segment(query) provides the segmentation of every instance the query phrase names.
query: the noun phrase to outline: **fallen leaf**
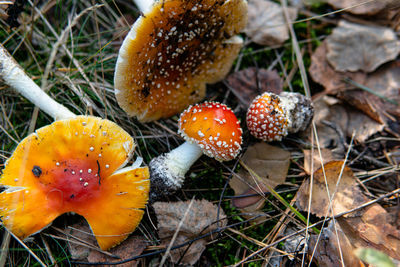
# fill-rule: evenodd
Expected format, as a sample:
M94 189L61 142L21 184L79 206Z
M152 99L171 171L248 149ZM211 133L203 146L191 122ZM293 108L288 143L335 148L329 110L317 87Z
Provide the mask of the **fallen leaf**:
M260 194L255 196L235 198L232 202L234 206L242 209L247 208L244 212L253 212L262 208L264 201L264 192L268 191L266 185L268 185L273 188L280 184L284 183L286 178L290 163L290 152L289 152L278 147L267 144L265 142L261 142L248 147L247 151L243 155L242 160L248 167L258 174L261 179L260 182L250 175L246 170L242 169L230 180L229 184L235 192L235 196L238 196L252 194Z
M141 254L149 243L142 237L132 235L120 244L106 252L98 250L92 249L88 246L98 247L95 237L94 237L90 228L86 221L83 221L71 226L67 230L71 236L68 238L72 241L68 243L69 250L73 259L83 261L90 263L101 262L115 262L127 259ZM138 266L138 261L131 261L117 266L130 267ZM80 240L89 245L75 243ZM108 256L113 255L117 257Z
M313 260L319 266L331 267L342 266L350 266L355 267L364 265L356 256L353 252L354 248L350 241L347 237L343 232L338 223L337 222L335 226L331 221L327 227L323 229L320 237L314 234L310 236L309 246L308 247L309 251L309 255L314 255ZM340 250L342 252L343 260L343 265L342 263Z
M193 239L216 229L219 227L223 227L227 225L226 217L223 210L219 210L219 217L218 214L218 207L207 200L195 200L181 227L178 235L173 245L178 245ZM158 221L158 233L161 240L161 244L165 246L169 245L172 237L176 231L188 208L191 201L182 201L180 202L155 202L153 205ZM200 239L190 245L170 251L170 257L172 262L181 264L192 265L197 262L205 248L207 240L211 240L212 235L208 238Z
M244 31L249 38L254 42L261 45L267 45L271 46L280 45L289 38L289 33L282 7L278 4L271 1L263 0L253 0L248 2L248 22ZM291 21L295 20L297 16L297 9L290 7L289 6L288 11Z
M282 91L282 80L276 70L271 70L271 71L254 67L249 67L249 68L239 71L229 75L226 80L230 88L235 95L246 108L248 107L255 97L265 92L272 92L279 95Z
M392 3L396 3L394 2L398 0L388 0L370 1L366 1L360 5L360 0L326 0L326 2L333 6L333 7L337 9L341 9L346 8L346 11L357 15L373 15L383 10ZM349 9L348 10L349 7L353 7Z
M326 44L326 39L321 44L314 52L311 57L311 64L309 70L311 76L314 81L324 86L326 94L333 94L344 90L354 88L354 86L344 81L345 78L349 78L352 80L362 84L365 83L366 78L366 74L362 72L341 72L337 71L331 66L327 60L326 55L327 51Z
M331 35L327 37L327 59L334 68L339 71L356 71L361 70L367 72L371 72L384 63L385 63L396 58L400 51L400 43L396 36L396 33L390 28L375 26L369 26L352 23L345 21L340 21L338 26L333 31Z
M344 104L336 98L324 96L313 101L314 105L314 121L317 127L317 131L320 145L323 148L328 148L332 150L335 158L341 158L345 151L345 148L339 135L336 130L341 131L345 137L351 137L354 132L355 134L355 139L359 142L364 142L372 135L383 130L385 124L381 124L375 121L360 111L348 105ZM332 128L333 125L336 129ZM331 125L330 127L327 123Z
M396 121L400 116L400 62L399 60L384 66L368 76L364 84L359 84L371 90L371 92L359 89L341 92L338 96L341 99L361 110L371 118L381 123L386 123L389 121Z
M321 153L321 157L319 153L319 152L316 148L312 154L312 151L308 149L307 150L303 150L304 156L304 168L305 172L309 175L313 172L321 167L322 163L324 163L335 160L331 149L323 148L320 149Z
M383 207L378 204L374 204L361 210L361 216L345 218L338 218L338 221L342 229L354 247L369 247L377 249L395 259L400 260L400 232L396 227L398 219L397 215L397 211L392 214L387 212Z
M320 217L331 216L354 209L367 200L367 199L361 192L357 184L353 173L351 169L345 166L342 173L342 169L343 161L332 161L325 164L324 167L319 169L314 172L311 196L310 195L310 180L308 179L304 181L297 193L296 203L300 210L304 211L308 210L309 197L312 197L311 201L310 212ZM330 198L334 195L331 206L333 214L329 208L330 204ZM357 216L357 212L345 216ZM329 198L328 194L326 184L328 185L329 192ZM339 177L340 180L337 186L337 184Z

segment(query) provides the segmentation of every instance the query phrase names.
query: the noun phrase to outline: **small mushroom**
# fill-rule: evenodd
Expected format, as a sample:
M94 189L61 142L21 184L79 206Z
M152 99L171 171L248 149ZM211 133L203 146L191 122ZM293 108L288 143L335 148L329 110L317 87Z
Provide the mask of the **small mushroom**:
M180 112L188 106L204 98L205 94L205 83L214 83L225 78L244 41L236 35L244 28L247 20L247 2L243 0L211 0L199 1L165 0L154 3L149 10L137 20L126 37L120 49L116 65L114 79L115 93L118 103L129 115L134 116L141 121L149 121L169 117Z
M151 192L150 199L153 200L161 196L170 194L180 188L183 183L185 174L194 162L203 154L214 158L219 161L228 161L233 159L237 156L241 149L242 137L242 130L238 120L232 110L225 105L215 102L206 102L189 107L181 115L179 121L179 132L186 142L168 153L162 155L152 160L149 165L151 176Z
M289 133L294 133L305 130L312 119L314 111L312 103L310 99L301 94L297 93L283 92L279 95L270 92L266 92L261 95L257 96L250 105L247 114L247 125L251 134L257 138L266 141L279 141Z
M147 167L140 167L132 166L121 169L130 159L136 146L130 135L114 123L99 118L88 116L78 116L71 119L61 120L39 129L25 138L19 145L7 161L0 179L0 183L5 189L0 195L0 214L3 225L21 239L25 238L41 230L50 224L55 218L64 213L73 212L83 216L88 222L93 232L101 249L106 250L120 243L137 227L144 213L143 209L147 203L149 188L149 172Z

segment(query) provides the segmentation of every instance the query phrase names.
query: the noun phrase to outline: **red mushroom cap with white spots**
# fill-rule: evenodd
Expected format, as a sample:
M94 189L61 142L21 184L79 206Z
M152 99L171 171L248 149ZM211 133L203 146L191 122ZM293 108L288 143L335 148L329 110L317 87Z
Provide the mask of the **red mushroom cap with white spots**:
M198 102L205 97L206 83L214 83L223 79L229 71L242 46L243 40L236 35L245 27L247 20L247 0L206 0L200 1L164 0L155 2L150 11L146 13L137 20L126 37L120 49L114 75L115 95L119 104L129 115L134 116L141 121L149 121L169 117L180 112L191 104Z
M247 113L247 125L249 130L252 135L259 139L266 141L279 141L288 134L288 119L284 108L282 108L281 101L279 96L272 93L267 92L255 98L252 103L251 103Z
M237 118L230 108L223 104L215 102L206 102L189 107L183 112L179 120L179 133L189 142L198 144L206 156L212 157L219 161L226 161L234 159L237 156L241 149L242 137L242 130L239 122Z

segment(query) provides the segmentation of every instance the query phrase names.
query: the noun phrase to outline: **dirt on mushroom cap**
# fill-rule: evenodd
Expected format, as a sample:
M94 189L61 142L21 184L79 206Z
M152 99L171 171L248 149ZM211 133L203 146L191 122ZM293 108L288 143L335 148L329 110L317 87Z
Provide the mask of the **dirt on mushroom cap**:
M143 214L143 209L148 199L149 183L149 173L147 167L115 173L119 169L124 166L131 157L135 147L132 137L117 125L109 121L94 117L79 116L72 119L57 121L50 125L39 129L21 142L7 162L0 180L0 184L7 188L0 195L0 214L4 226L22 239L39 231L48 225L58 216L67 212L75 212L85 217L92 229L101 248L107 249L121 242L134 230L139 223Z
M241 38L232 38L245 26L247 19L247 3L242 0L218 0L196 1L166 0L155 4L152 10L137 20L125 40L120 50L114 78L116 97L121 107L131 116L135 116L142 121L149 121L169 117L181 111L188 106L202 99L205 94L205 83L213 83L222 79L228 72L242 45Z

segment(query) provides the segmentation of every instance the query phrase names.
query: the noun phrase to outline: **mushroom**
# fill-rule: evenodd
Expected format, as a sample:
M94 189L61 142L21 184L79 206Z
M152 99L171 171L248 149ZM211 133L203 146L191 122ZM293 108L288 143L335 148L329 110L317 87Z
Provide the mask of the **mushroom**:
M139 17L124 40L119 52L114 77L115 95L120 106L130 115L143 122L169 117L180 112L188 106L199 101L205 97L205 83L214 83L223 79L228 72L242 45L243 41L240 37L236 36L245 26L247 19L247 2L243 0L209 0L201 1L163 0L153 4L149 11Z
M257 138L266 141L279 141L289 133L294 133L305 130L312 119L314 112L312 103L310 99L299 93L287 92L283 92L279 95L270 92L266 92L258 96L252 101L248 110L246 119L248 128L251 134Z
M114 123L100 118L88 116L77 116L73 118L60 120L37 130L22 140L6 163L0 179L0 185L6 188L0 195L0 215L3 225L21 239L25 238L41 230L50 224L55 218L64 213L73 212L83 216L88 222L93 232L101 249L106 250L120 243L137 227L144 213L143 209L148 199L149 186L149 172L147 167L130 166L123 168L132 156L135 146L134 141L130 135Z
M237 156L241 149L242 137L242 130L239 122L232 110L225 105L215 102L205 102L187 108L181 115L179 121L179 132L186 142L168 153L162 155L152 159L149 165L151 176L151 188L150 199L153 200L161 196L170 194L180 188L183 183L185 174L194 162L203 154L214 158L219 161L228 161L233 159Z

